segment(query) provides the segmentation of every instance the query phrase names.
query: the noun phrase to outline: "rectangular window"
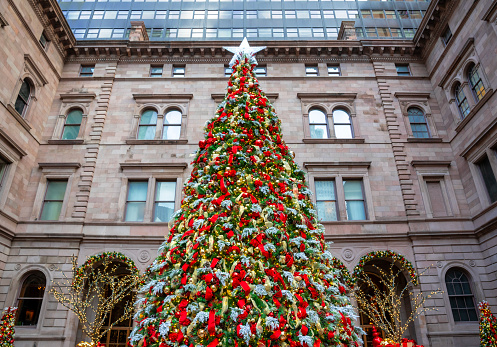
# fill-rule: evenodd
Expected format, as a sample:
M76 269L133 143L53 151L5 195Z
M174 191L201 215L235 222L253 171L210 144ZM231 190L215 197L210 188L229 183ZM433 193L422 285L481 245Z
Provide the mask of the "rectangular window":
M104 17L104 19L116 19L117 13L117 11L106 11Z
M150 69L150 77L162 77L163 70L163 66L151 66Z
M323 10L323 17L326 18L335 18L334 15L334 11L332 10Z
M343 180L343 186L345 199L345 203L347 215L347 220L366 220L366 215L365 204L362 180Z
M402 38L402 32L400 28L390 28L392 38L393 37L398 38Z
M372 18L371 11L369 10L361 10L361 13L360 11L362 18Z
M173 77L185 77L185 66L177 66L173 65L173 69L172 74L173 72Z
M415 34L415 29L411 28L405 28L403 29L405 38L413 38Z
M481 160L477 164L481 173L482 178L491 202L492 203L497 201L497 181L490 162L488 156L486 156Z
M389 28L385 28L379 27L377 28L378 36L378 37L382 38L383 37L390 37L390 33Z
M408 11L406 10L399 10L398 13L400 18L403 19L409 19Z
M328 70L328 76L341 76L341 74L340 65L338 64L334 65L336 64L331 65L331 64L327 66Z
M180 15L180 19L193 19L193 11L181 11Z
M126 204L125 221L140 222L144 220L145 209L148 187L148 181L130 181L128 184L128 191L127 195Z
M181 11L172 10L170 12L169 10L169 15L168 19L179 19L179 12Z
M82 77L92 77L93 75L95 66L93 65L89 66L81 66L80 72L79 76Z
M60 215L61 210L67 185L67 181L57 180L47 180L47 186L46 191L40 216L40 220L58 220Z
M246 13L246 18L249 19L256 19L257 17L257 11L253 10L247 10Z
M117 18L118 19L127 19L128 17L129 11L125 10L120 10L122 11L118 11ZM158 12L160 12L159 10Z
M105 11L104 11L98 10L100 11L94 11L92 18L93 19L103 19L103 16Z
M205 11L203 10L197 10L195 11L194 12L194 19L204 19L205 17Z
M411 19L422 19L423 15L421 11L417 10L409 10L409 14Z
M155 15L155 19L166 19L167 13L167 11L165 10L160 10L156 11Z
M48 41L44 33L42 33L40 37L39 41L43 48L46 49L47 45L48 45Z
M409 69L409 64L395 64L398 77L399 76L411 76L410 67Z
M226 77L230 77L233 71L231 67L227 66L225 66L224 69L224 76Z
M439 179L434 181L426 181L426 185L428 194L430 200L431 210L433 217L443 217L448 215L442 190L441 182Z
M338 215L337 211L338 209L336 195L336 189L334 180L326 180L321 181L315 181L316 201L317 210L318 216L321 221L338 221Z
M257 76L258 77L266 77L267 75L267 70L266 66L256 66L253 71Z
M386 18L390 19L394 19L396 18L396 14L394 10L385 10L385 14Z
M7 171L8 165L11 164L4 159L5 158L0 157L0 193L3 186L4 182L6 178Z
M445 46L448 44L452 37L452 33L449 27L447 25L447 27L443 33L441 38Z
M174 212L175 196L176 186L176 182L169 182L165 181L163 182L157 182L156 187L154 205L154 213L153 222L168 222Z
M319 75L318 68L318 66L316 65L306 65L305 68L306 76L313 77L315 77Z

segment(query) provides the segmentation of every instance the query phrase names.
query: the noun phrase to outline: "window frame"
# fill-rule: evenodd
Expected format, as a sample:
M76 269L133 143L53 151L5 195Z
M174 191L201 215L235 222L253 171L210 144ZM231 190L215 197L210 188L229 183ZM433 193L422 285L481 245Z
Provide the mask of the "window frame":
M319 77L319 68L318 64L305 64L305 76L308 77ZM310 69L315 69L315 73L313 72L311 73Z
M452 89L452 93L458 110L461 118L462 119L466 118L470 113L471 111L471 106L465 93L462 85L460 82L456 82L453 87ZM465 99L459 100L459 96L461 92ZM464 104L468 106L463 109L464 108L462 108Z
M149 76L149 77L156 78L160 78L163 76L164 70L164 66L162 65L152 65L154 64L150 65ZM160 74L156 72L154 72L154 69L159 69L160 67Z
M26 77L22 79L22 82L18 92L14 104L14 108L17 113L23 118L26 118L27 113L31 105L34 95L34 85L30 78ZM29 94L27 99L25 100L21 95L21 90L23 86L26 83L29 87ZM20 97L24 104L24 106L22 112L19 112L15 106L16 103L17 105L17 101Z
M126 190L126 198L123 221L125 222L134 223L141 223L145 222L146 211L147 207L148 197L150 188L149 185L150 185L148 180L141 179L131 179L133 180L128 180ZM129 200L130 185L133 183L137 183L139 182L146 182L147 184L147 188L145 194L145 199L144 201L140 200ZM135 202L142 202L144 203L144 207L142 220L132 220L134 221L127 220L128 207L130 202L132 203Z
M481 163L484 161L488 161L488 168L490 173L493 176L494 182L497 182L497 177L496 172L497 172L492 164L492 156L487 152L479 158L475 163L479 173L479 177L485 189L486 196L490 204L494 204L497 200L497 192L492 193L489 188L489 183L488 185L486 180L483 172ZM494 152L493 155L496 162L497 162L497 155L494 150L490 149L489 151Z
M397 76L402 76L404 77L408 76L412 76L412 72L409 63L395 63L396 70L397 74ZM404 68L402 67L407 67L407 72L399 71L399 68Z
M447 24L447 26L443 32L442 31L441 39L444 46L445 47L448 45L451 40L453 36L452 32L449 26Z
M147 107L142 110L139 115L138 125L136 134L136 138L137 140L146 141L154 140L157 138L158 120L159 113L157 109L153 107ZM146 111L151 111L155 112L155 123L153 124L141 124L141 120ZM139 138L141 128L151 128L153 127L155 129L153 138ZM147 132L144 133L147 134Z
M473 278L467 270L460 266L451 266L446 269L442 279L445 287L445 291L447 300L448 308L451 313L450 316L454 325L465 324L478 324L478 319L479 315L477 309L477 297L475 289L475 286ZM471 291L471 295L473 303L473 306L475 310L476 320L465 320L467 321L460 320L456 320L454 315L453 308L451 302L447 282L447 275L452 271L458 271L466 277ZM463 296L467 297L470 295L468 294L464 295L452 295L452 297L456 296L457 297Z
M177 141L181 139L182 138L181 134L184 129L183 128L183 123L182 125L183 119L183 114L181 109L173 106L168 108L164 111L164 113L162 119L163 119L160 138L165 141ZM180 129L180 135L178 139L165 139L164 136L166 128L167 127L179 127ZM178 124L166 124L165 122L167 114L175 111L179 112L181 117L180 119L180 123Z
M368 173L371 162L342 163L338 162L304 162L303 165L307 170L309 179L309 186L316 192L316 188L315 181L320 181L335 180L337 206L337 221L323 221L322 224L335 223L354 223L375 221L375 216L373 206L371 202L373 197L371 191ZM342 182L346 180L358 180L362 181L362 189L364 201L364 205L366 220L348 220L346 213L345 195ZM315 206L317 202L316 194L313 194L311 198Z
M330 124L329 117L325 109L324 109L320 107L311 107L308 111L307 116L308 114L308 123L310 134L310 138L315 140L324 139L330 139L331 137ZM326 137L324 138L316 138L312 137L312 133L311 128L312 125L325 125L326 127ZM310 114L313 111L318 111L322 112L325 118L325 123L311 123Z
M37 325L17 325L18 316L22 310L18 309L15 316L15 321L14 325L15 329L22 329L37 330L43 327L44 313L46 312L47 294L50 290L49 284L51 280L49 275L46 270L37 265L20 275L15 283L17 284L17 290L12 292L15 296L12 298L13 306L20 308L19 307L19 299L25 282L31 275L39 273L45 278L45 287L43 295L41 299L40 311L38 316Z
M64 122L62 126L62 130L60 134L60 140L65 141L72 141L76 140L80 138L81 129L84 123L85 116L84 111L84 110L79 107L72 107L71 110L70 108L64 118ZM79 127L78 133L75 139L63 139L64 133L66 126L75 126L78 125ZM67 124L67 119L70 113L76 110L77 110L81 111L81 122L78 124Z
M407 115L411 129L412 136L417 139L421 139L432 138L432 136L426 115L426 114L423 109L414 105L415 106L409 106L407 109ZM419 110L424 120L425 121L421 123L419 122L414 122L411 120L411 116L410 111L412 110ZM427 137L419 137L414 134L419 133L419 131L414 131L413 126L414 125L423 125L426 127L426 131Z
M79 73L79 77L83 77L87 78L94 77L94 74L95 64L91 64L87 65L82 64L80 67ZM82 71L87 68L90 68L91 70L91 74L88 72Z
M479 64L471 63L467 68L466 78L471 89L474 99L476 103L480 102L483 99L487 92L484 81ZM476 83L473 82L472 76L477 74L478 78ZM479 86L481 86L478 93L476 88Z
M39 42L45 51L47 52L50 41L47 37L47 36L44 30L40 35Z
M40 210L38 220L43 221L57 221L64 217L63 210L64 203L66 199L66 195L68 187L69 182L68 179L54 179L48 178L46 182L45 192L43 198L42 204ZM61 200L47 200L46 196L50 186L51 181L52 182L66 182L66 186L65 188L64 195ZM42 217L46 202L60 202L61 204L61 209L57 218L58 219L42 219Z
M152 222L155 223L167 223L170 221L156 221L156 207L158 203L173 203L173 215L175 210L176 204L176 194L174 194L174 200L172 201L161 201L163 200L158 201L156 197L157 195L157 188L159 184L160 183L167 182L171 182L175 184L175 185L174 189L176 193L177 187L177 181L173 180L156 179L155 182L153 198L152 218Z
M317 210L317 203L321 201L328 202L334 202L336 214L336 220L326 220L318 219L321 221L329 222L336 221L340 221L340 213L338 201L337 187L336 183L336 179L332 178L324 179L320 178L316 178L315 180L314 178L314 188L315 193L317 191L316 186L316 182L326 182L330 181L333 182L333 188L334 192L335 200L318 200L317 196L317 192L315 197L316 207L316 212Z
M257 73L257 78L262 77L267 77L267 66L262 64L260 65L255 66L253 71L256 75ZM255 71L259 69L264 71L261 73L259 73Z
M342 76L341 67L342 66L338 63L339 64L327 64L327 72L329 77L338 77ZM338 72L339 73L334 73L330 72L330 69L334 69L332 68L337 68Z
M331 119L332 119L334 138L335 138L339 140L347 140L354 139L355 137L351 114L349 110L348 109L343 107L337 106L332 111ZM350 138L338 137L337 137L336 133L337 135L336 127L338 125L348 125L350 128L351 136ZM348 115L349 119L349 123L336 123L334 117L336 111L342 111L346 113Z
M345 210L346 220L351 221L358 221L369 220L368 215L368 211L366 199L365 194L365 190L364 183L363 179L360 179L356 177L350 178L347 177L349 176L344 176L342 179L343 184L344 183L348 182L346 181L360 182L361 191L362 195L362 199L347 199L345 195L345 189L344 192L344 198ZM347 211L347 202L350 201L362 201L363 203L363 207L365 219L349 219L349 217Z
M173 65L172 66L172 77L175 78L185 78L186 76L186 65L183 64L179 65L175 64ZM178 73L179 69L182 69L183 71L182 73Z

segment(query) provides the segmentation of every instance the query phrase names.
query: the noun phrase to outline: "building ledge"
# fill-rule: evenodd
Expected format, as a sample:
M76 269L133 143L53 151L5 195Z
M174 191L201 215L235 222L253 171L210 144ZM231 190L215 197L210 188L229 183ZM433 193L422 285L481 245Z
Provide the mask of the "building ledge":
M145 140L131 139L127 139L125 144L136 145L181 145L189 143L187 139L171 140Z
M47 141L49 143L47 144L62 145L77 145L84 144L84 140L82 139L69 140L55 139L51 139Z
M188 166L188 164L184 162L182 163L170 163L172 162L164 163L155 163L157 162L152 163L132 162L128 162L130 163L121 163L119 164L122 170L123 169L144 168L179 168L185 170Z
M439 143L443 142L443 139L441 138L421 138L409 137L408 139L407 137L407 142L414 143Z
M303 143L310 144L360 144L365 143L365 139L363 138L343 139L316 139L306 138L302 140Z
M358 162L340 161L342 162L304 162L303 165L306 169L312 167L362 167L369 168L371 164L371 162L370 161ZM363 222L365 221L360 221Z

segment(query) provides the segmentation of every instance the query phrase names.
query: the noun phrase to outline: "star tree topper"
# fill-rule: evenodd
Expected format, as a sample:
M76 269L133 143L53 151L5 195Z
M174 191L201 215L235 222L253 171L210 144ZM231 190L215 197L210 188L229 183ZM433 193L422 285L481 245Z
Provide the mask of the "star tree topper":
M229 64L230 68L235 65L236 61L241 61L244 55L248 56L252 61L253 64L258 64L255 58L255 54L260 51L266 48L265 46L252 47L251 48L245 36L239 47L222 47L225 49L234 54L234 55Z

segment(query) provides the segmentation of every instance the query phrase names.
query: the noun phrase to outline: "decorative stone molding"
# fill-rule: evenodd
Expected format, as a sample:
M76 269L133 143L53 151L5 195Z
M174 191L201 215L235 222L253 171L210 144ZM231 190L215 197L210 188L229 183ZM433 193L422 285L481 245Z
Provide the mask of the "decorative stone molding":
M4 143L10 147L18 157L18 160L27 155L27 152L22 149L2 128L0 128L0 144Z
M0 27L8 26L9 24L8 22L2 13L0 11Z

